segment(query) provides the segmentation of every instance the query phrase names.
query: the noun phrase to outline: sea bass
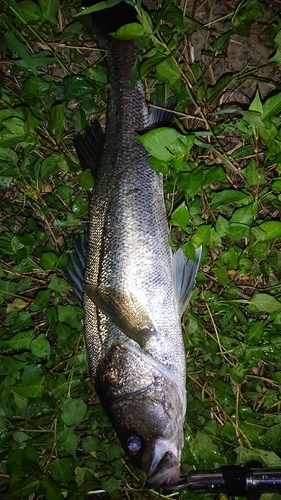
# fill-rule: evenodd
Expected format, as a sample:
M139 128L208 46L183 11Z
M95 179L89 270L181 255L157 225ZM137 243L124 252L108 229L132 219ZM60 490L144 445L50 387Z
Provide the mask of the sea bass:
M147 487L157 487L167 484L176 484L179 478L186 402L185 354L181 326L181 317L190 299L200 259L200 248L196 253L196 262L186 259L181 249L173 254L168 243L168 227L163 194L163 179L149 165L147 152L136 136L152 127L142 83L138 80L132 89L131 82L132 70L137 57L135 40L116 40L108 34L126 23L135 21L135 10L127 2L91 15L98 32L98 45L107 50L108 79L110 86L107 109L105 137L97 121L75 139L75 146L82 165L95 171L95 185L91 199L83 300L85 312L85 334L91 377L100 400L131 462L147 474ZM76 278L70 270L68 275L76 290L82 289L82 277ZM75 268L76 256L71 258Z

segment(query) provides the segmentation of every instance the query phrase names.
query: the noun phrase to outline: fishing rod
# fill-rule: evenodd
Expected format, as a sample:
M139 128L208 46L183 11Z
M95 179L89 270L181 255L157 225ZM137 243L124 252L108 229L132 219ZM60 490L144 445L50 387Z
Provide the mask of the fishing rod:
M229 496L233 496L246 497L247 500L258 500L263 493L281 493L281 468L263 468L261 463L257 461L251 461L241 466L222 466L221 468L211 471L190 471L186 477L181 477L179 483L173 486L165 486L165 491L177 490L189 487L193 491L215 493L225 493Z

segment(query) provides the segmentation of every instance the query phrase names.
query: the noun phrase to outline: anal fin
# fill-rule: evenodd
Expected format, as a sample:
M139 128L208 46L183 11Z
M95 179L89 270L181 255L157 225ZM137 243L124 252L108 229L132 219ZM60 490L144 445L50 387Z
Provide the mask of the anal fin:
M86 262L86 258L88 239L88 232L86 232L83 240L80 236L76 236L73 242L74 248L73 252L70 254L67 266L63 267L63 271L69 283L73 288L72 297L79 306L83 308L83 286L85 270Z
M86 127L82 133L74 137L74 145L83 171L84 170L89 169L94 177L97 171L99 162L102 152L104 144L104 140L105 136L100 124L96 119L90 125Z

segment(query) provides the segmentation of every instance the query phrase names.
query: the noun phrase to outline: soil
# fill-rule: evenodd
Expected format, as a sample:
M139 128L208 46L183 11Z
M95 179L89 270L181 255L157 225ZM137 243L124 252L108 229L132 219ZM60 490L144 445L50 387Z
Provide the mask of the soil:
M211 85L215 84L221 76L230 73L235 73L237 77L223 97L224 102L238 102L242 105L250 102L257 88L257 76L259 80L258 86L260 94L263 98L272 92L280 82L281 72L281 67L275 63L269 63L268 59L277 51L272 38L273 24L281 11L281 1L273 1L264 3L264 16L252 24L249 36L232 35L225 54L215 58L211 55L204 55L204 51L209 51L213 36L217 37L226 32L226 23L233 17L233 13L239 2L230 0L221 2L209 0L194 0L188 4L187 15L206 27L210 27L212 31L198 31L191 36L189 42L189 53L188 57L189 63L193 61L202 61L206 70L206 75ZM244 11L241 6L240 12Z

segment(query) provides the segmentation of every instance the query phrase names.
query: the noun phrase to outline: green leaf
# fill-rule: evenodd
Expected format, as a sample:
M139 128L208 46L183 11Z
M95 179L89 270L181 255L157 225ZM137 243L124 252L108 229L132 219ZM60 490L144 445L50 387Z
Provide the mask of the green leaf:
M262 103L260 99L259 90L257 89L255 96L251 104L250 103L249 109L250 111L254 111L259 112L262 117L263 115L263 108Z
M230 220L230 223L238 223L242 224L251 225L253 221L254 216L253 215L253 206L251 203L251 205L237 209L232 216Z
M53 106L51 110L49 124L51 132L55 135L56 142L60 142L62 138L64 132L65 126L65 105L64 103L60 103Z
M64 500L64 495L63 497L57 485L54 481L50 476L46 474L43 478L42 484L42 488L46 496L46 500Z
M41 10L43 18L53 24L56 25L58 21L57 20L59 5L59 0L39 0L39 3Z
M266 100L263 106L263 113L262 118L263 116L263 121L269 120L273 116L278 114L281 110L281 93L278 93L271 97Z
M236 363L235 367L231 368L230 371L230 376L234 382L239 384L243 383L245 377L246 371L242 364L240 363Z
M246 185L249 186L256 186L258 183L258 171L256 161L253 159L251 159L247 166L243 171L243 173L246 179Z
M128 40L142 37L145 33L145 29L144 29L143 25L142 25L138 23L130 23L121 27L115 32L114 33L110 33L114 38L122 40Z
M54 290L58 292L64 292L68 290L71 290L71 287L64 278L60 278L55 274L53 274L51 280L51 281L48 286L51 290Z
M17 53L25 62L28 68L32 71L35 76L37 76L37 71L31 58L26 49L24 44L19 41L12 31L9 30L5 32L4 37L7 43L11 50Z
M156 70L155 76L161 81L168 83L172 86L179 80L181 79L181 74L180 70L175 64L172 59L168 58L161 62L157 65Z
M102 1L92 6L85 9L81 12L76 15L78 16L84 15L99 11L104 9L109 8L122 2L124 0L104 0L106 1Z
M59 485L63 484L67 484L71 481L72 475L72 460L69 458L56 458L49 463L48 468L54 481Z
M17 4L13 3L13 7L17 13L19 17L23 22L27 24L33 22L37 22L40 18L40 10L38 6L32 1L26 0L22 0L24 1L21 1Z
M231 32L230 30L222 34L213 40L211 45L216 55L217 55L222 52L222 53L226 52L226 50L228 46L231 34Z
M35 299L34 300L35 304L38 306L39 310L43 311L43 310L49 306L50 300L50 290L39 290L36 295Z
M59 260L57 255L53 252L46 252L42 254L40 258L40 267L45 270L50 270L54 268Z
M90 170L88 169L86 169L77 176L76 179L80 186L88 190L92 190L92 189L94 186L94 179Z
M272 183L272 190L273 192L277 192L281 191L281 179L279 178L277 179L275 179Z
M151 18L148 13L143 9L141 9L141 21L145 31L147 34L151 34L153 31L153 26Z
M57 60L56 58L50 55L45 54L45 56L43 52L36 54L31 54L31 58L34 66L37 68L44 66L47 66L55 63ZM17 66L19 67L28 69L30 67L29 66L25 60L21 59L17 60L14 60L13 63Z
M75 427L68 427L60 431L60 441L64 450L74 456L76 455L76 451L78 446L78 437L74 431Z
M101 486L105 491L111 495L113 492L117 491L121 484L121 481L112 476L113 477L107 478L101 478Z
M39 334L39 336L32 341L31 344L31 352L36 356L40 358L45 358L50 356L51 350L49 342L46 338L44 334Z
M264 121L263 121L260 113L256 111L247 111L242 110L241 112L245 120L251 125L255 127L264 127Z
M92 451L94 451L98 448L99 444L99 438L92 436L88 436L82 439L82 446L85 453L88 454Z
M196 259L196 255L195 248L192 242L192 241L189 240L188 242L183 245L181 247L184 253L187 258L195 261Z
M219 283L221 283L225 285L229 283L229 281L227 271L227 266L220 266L222 267L214 268L213 272Z
M263 321L256 321L250 325L249 329L246 334L245 338L245 342L249 345L255 345L259 343L263 336Z
M204 244L208 244L210 243L211 235L211 227L212 226L203 224L204 225L200 225L197 229L194 236L192 238L193 243L197 246L199 246L203 243Z
M82 398L77 398L75 399L69 398L63 402L60 406L62 411L61 416L62 421L68 426L76 426L80 424L83 420L87 411L87 407Z
M178 226L185 230L190 218L189 212L184 201L182 204L174 210L170 220L170 224L174 226Z
M250 227L247 225L234 222L235 223L229 223L228 230L228 234L232 240L232 241L236 242L241 240L246 237L247 238L249 238L250 232Z
M222 210L231 204L235 202L238 206L241 205L247 205L253 202L254 200L253 196L248 192L244 191L228 190L224 190L224 191L212 193L211 198L212 209L218 208Z
M84 314L82 309L76 307L78 306L68 305L64 306L60 305L58 307L58 313L59 321L63 323L66 323L72 325L76 325L76 322L82 319L83 315Z
M54 175L61 170L66 171L68 170L67 164L65 159L62 156L55 153L53 153L44 159L41 165L40 174L41 178L43 179L48 178L52 175Z
M269 241L273 240L277 238L281 238L281 222L277 221L268 221L263 223L259 226L266 234L265 241Z
M178 186L183 189L188 194L192 197L199 191L202 184L203 173L202 170L201 166L196 167L192 172L183 173L185 172L180 172L178 175Z
M43 376L35 378L31 378L13 386L12 389L14 391L21 396L29 398L36 397L40 398L42 396L44 388L45 378L44 376Z
M74 212L76 216L80 217L88 211L89 204L88 200L81 196L76 196L72 204L72 208L73 214Z
M12 337L8 342L8 344L13 350L30 349L31 342L33 338L34 334L34 330L30 330L28 331L20 332Z
M247 307L252 311L257 312L270 313L277 312L275 311L281 312L281 303L272 296L269 295L264 293L256 293L250 301L250 305Z
M93 94L95 89L93 85L83 76L69 76L63 79L63 86L66 100L78 99L85 96Z
M161 19L166 21L168 23L174 24L176 28L177 28L184 29L183 14L182 10L177 7L170 2L169 3L165 5L163 1L163 7L159 13L157 18L158 22L159 23Z
M25 134L25 122L21 119L15 116L14 116L3 121L2 123L9 131L15 135L20 136L24 136Z
M149 72L153 70L162 62L170 56L156 51L156 53L152 56L146 59L142 64L140 68L140 75L141 77L146 76Z
M19 330L23 330L31 325L33 325L33 321L31 316L29 312L25 311L20 311L22 312L18 313L10 329L11 329L11 332L16 332Z
M216 225L216 230L220 237L226 236L228 233L229 225L229 221L220 215L219 214Z
M45 80L47 79L36 77L37 76L32 76L24 83L22 92L21 93L21 97L25 99L36 99L39 97L44 97L46 93L50 92L51 85L50 81Z
M208 103L212 103L212 101L216 101L220 99L221 95L226 89L229 84L233 81L233 75L225 75L227 76L222 76L214 86L207 89L207 93Z
M138 139L152 155L161 161L167 162L173 159L175 154L179 153L183 154L188 153L194 142L194 136L185 136L179 133L173 128L166 127L164 128L157 128L150 131L141 136L137 136Z
M224 170L221 166L216 166L212 167L208 167L208 168L204 173L204 177L202 183L202 184L204 188L208 187L214 182L218 182L227 183L228 181L227 176Z
M27 478L17 482L13 486L9 488L8 492L9 498L17 498L22 500L22 499L27 497L32 494L40 492L39 491L39 489L41 484L41 480L40 480L34 476L28 476Z

